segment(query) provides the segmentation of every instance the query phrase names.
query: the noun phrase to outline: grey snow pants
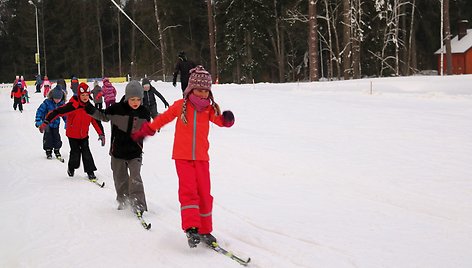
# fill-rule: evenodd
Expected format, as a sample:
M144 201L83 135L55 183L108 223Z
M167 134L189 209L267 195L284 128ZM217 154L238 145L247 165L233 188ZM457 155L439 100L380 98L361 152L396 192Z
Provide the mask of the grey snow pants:
M116 198L119 203L129 202L134 208L142 210L147 212L147 207L144 190L142 179L140 174L142 162L142 158L136 158L129 160L121 159L111 156L111 168L113 172L113 177L117 196Z

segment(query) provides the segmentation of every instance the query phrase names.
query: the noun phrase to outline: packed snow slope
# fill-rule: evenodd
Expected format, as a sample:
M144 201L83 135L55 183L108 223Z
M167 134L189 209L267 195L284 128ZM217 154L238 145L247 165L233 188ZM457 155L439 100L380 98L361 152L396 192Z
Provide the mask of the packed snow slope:
M210 127L210 163L214 201L214 233L222 246L242 257L252 257L251 267L370 267L472 267L472 75L445 77L419 77L368 79L334 82L240 85L231 84L215 85L212 91L223 110L233 110L237 123L231 128ZM130 211L118 211L110 166L109 148L110 124L104 123L108 144L101 148L96 132L90 130L91 149L98 169L98 178L106 183L104 189L86 181L82 166L71 179L66 174L69 146L62 127L63 151L66 163L46 159L42 146L42 136L34 126L35 111L44 98L29 87L31 99L22 113L13 110L9 87L5 84L0 93L0 177L0 267L241 267L237 263L202 246L190 250L180 226L180 209L177 197L177 177L171 155L175 122L165 126L159 133L145 141L142 172L149 211L143 217L153 225L151 230L145 231ZM171 104L182 95L178 85L175 89L170 83L152 82ZM120 98L124 93L125 84L116 84ZM158 103L161 113L165 107Z

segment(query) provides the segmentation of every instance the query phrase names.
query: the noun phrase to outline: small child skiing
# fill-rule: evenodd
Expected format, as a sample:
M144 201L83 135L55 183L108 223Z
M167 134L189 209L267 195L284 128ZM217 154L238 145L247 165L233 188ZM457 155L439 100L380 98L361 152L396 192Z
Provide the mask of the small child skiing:
M47 97L51 87L51 83L48 78L48 76L44 76L44 78L41 86L43 87L43 95L45 99Z
M43 149L45 150L47 159L52 159L52 153L54 150L55 157L60 160L62 159L60 149L62 146L62 142L61 137L59 131L60 121L59 117L50 122L50 124L44 129L43 142ZM54 89L49 92L48 96L38 108L36 112L35 126L38 128L42 125L48 113L64 104L63 97L64 99L64 94L61 86L57 85ZM65 116L63 118L64 122L66 122Z
M106 107L107 108L109 107L116 102L116 98L117 92L115 88L111 83L108 78L103 78L103 82L102 91Z
M77 96L77 90L79 86L79 81L77 77L73 76L72 75L71 81L71 85L70 87L73 93L73 96Z
M103 110L103 95L102 88L99 86L98 81L94 81L94 89L93 87L91 94L92 92L93 101L96 108L101 110L102 108Z
M159 98L163 103L166 109L167 108L169 107L169 103L166 100L151 84L150 80L147 78L143 78L142 83L144 90L143 105L147 108L149 109L152 118L156 117L159 113L158 113L156 100L155 96L159 97Z
M138 81L130 81L125 88L125 95L120 102L112 105L104 111L98 109L87 103L86 111L96 119L107 122L111 120L111 144L110 148L111 164L116 191L119 211L130 205L139 218L147 208L142 178L141 178L142 154L143 143L142 140L134 142L131 138L132 131L139 130L143 123L151 121L149 110L142 105L143 88Z
M36 79L35 84L36 89L35 93L39 93L41 92L41 88L42 82L41 75L37 74L39 75L36 75Z
M67 115L66 126L66 135L69 139L70 151L67 174L72 178L74 175L75 169L79 168L81 156L84 167L84 171L87 173L89 180L96 181L96 177L94 173L97 169L94 162L89 146L89 138L88 133L90 124L92 124L98 135L103 147L105 144L105 138L103 128L100 122L95 120L91 116L87 114L84 108L89 101L90 90L88 84L81 82L78 87L78 95L71 97L68 103L49 112L39 128L40 132L44 132L45 128L59 116Z
M234 114L230 111L225 111L221 114L219 106L214 100L211 89L212 81L211 75L200 65L190 71L189 83L183 94L183 99L178 100L164 112L156 117L151 123L144 123L140 130L132 134L132 138L136 141L142 141L145 137L153 135L155 131L177 118L174 138L173 153L172 157L175 161L176 170L179 180L179 188L178 192L181 209L182 228L186 233L190 247L196 247L201 240L209 246L215 246L216 239L211 233L213 229L212 222L212 216L213 198L210 192L210 187L209 157L208 153L209 145L208 137L209 131L209 123L211 122L221 127L231 127L234 123Z
M16 82L14 85L12 90L11 91L11 97L14 101L13 106L13 108L16 112L17 107L22 114L23 108L23 104L22 100L25 93L22 84L21 80L16 80Z
M67 98L68 93L67 89L67 85L64 79L62 78L61 78L56 81L58 86L59 85L60 85L62 90L64 94L63 99L66 100Z

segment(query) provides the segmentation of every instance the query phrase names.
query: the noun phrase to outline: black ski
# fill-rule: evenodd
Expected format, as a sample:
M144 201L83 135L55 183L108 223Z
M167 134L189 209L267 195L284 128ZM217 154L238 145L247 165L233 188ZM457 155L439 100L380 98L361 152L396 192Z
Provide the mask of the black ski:
M59 156L55 158L62 163L66 162L65 161L61 156Z
M210 245L208 245L209 247L210 248L217 252L222 254L234 260L240 264L244 266L247 266L251 260L251 258L249 258L246 260L243 259L233 254L232 252L228 251L220 246L219 245L217 242L214 242Z
M151 223L147 223L142 217L142 215L140 211L138 211L135 213L138 219L143 227L144 228L147 230L149 230L151 227Z
M100 182L102 183L98 182L98 181L97 179L93 179L91 180L87 178L84 178L90 182L94 183L95 184L101 188L103 188L105 186L105 182Z

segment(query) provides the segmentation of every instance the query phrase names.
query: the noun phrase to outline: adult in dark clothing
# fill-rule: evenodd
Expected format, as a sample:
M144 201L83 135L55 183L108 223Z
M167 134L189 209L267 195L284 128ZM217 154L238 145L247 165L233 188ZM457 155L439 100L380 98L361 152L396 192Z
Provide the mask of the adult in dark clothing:
M187 87L190 74L189 71L197 66L192 61L188 61L186 55L184 51L180 51L178 55L179 60L178 61L175 67L175 70L173 74L173 86L176 87L177 77L180 72L180 76L181 86L182 92L184 92Z
M151 115L152 118L156 117L159 114L157 110L157 105L155 96L158 96L163 103L166 109L167 108L169 107L169 103L166 100L151 84L149 79L147 78L143 78L142 83L143 89L144 87L143 105L150 111Z

